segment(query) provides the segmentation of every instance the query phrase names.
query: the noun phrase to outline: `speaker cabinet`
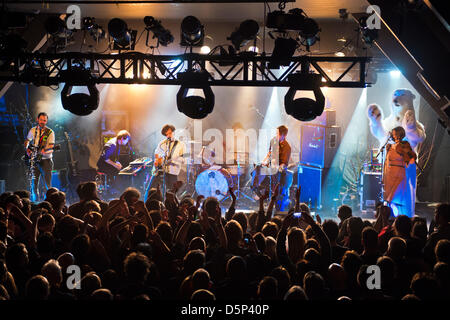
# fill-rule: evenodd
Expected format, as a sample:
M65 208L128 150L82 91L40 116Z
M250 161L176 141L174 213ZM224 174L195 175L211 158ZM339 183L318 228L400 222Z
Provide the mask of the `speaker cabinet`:
M322 168L327 168L331 167L332 162L339 146L341 137L341 128L337 126L328 127L317 125L303 124L301 127L301 144L300 163L310 166L314 166Z
M360 202L360 210L376 210L376 204L381 201L382 191L382 176L381 172L366 172L362 171L361 174L360 184L359 188Z
M322 189L323 169L321 168L313 167L305 165L298 165L298 186L301 186L300 201L308 204L310 208L320 209L322 205L322 196L321 198Z

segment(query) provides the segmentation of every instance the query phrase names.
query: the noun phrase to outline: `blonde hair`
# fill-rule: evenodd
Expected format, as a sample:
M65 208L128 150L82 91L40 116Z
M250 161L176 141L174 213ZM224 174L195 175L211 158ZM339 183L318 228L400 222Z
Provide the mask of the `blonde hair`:
M120 130L117 135L117 140L124 138L130 138L130 133L126 130Z

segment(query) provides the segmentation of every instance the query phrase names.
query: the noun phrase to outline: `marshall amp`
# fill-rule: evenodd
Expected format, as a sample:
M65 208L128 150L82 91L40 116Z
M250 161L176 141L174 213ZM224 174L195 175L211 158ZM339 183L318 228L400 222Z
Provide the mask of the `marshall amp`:
M331 167L332 162L340 143L341 132L341 128L337 126L325 127L326 126L317 125L303 124L301 127L301 147L300 162L305 165L318 167L321 168L327 168Z

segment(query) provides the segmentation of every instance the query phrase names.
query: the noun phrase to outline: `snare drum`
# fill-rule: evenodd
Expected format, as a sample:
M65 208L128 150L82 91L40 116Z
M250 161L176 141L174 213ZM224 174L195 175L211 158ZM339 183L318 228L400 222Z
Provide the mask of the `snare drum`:
M210 197L216 197L219 201L223 199L228 193L229 188L232 186L232 177L230 173L226 169L222 168L218 169L214 169L208 168L201 172L197 177L195 184L195 189L198 195L203 195L205 198Z

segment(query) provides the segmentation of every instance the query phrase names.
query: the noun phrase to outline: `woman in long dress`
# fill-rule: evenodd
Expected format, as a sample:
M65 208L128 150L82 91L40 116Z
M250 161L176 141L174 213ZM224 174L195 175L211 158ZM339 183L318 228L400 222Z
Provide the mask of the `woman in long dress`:
M415 167L415 163L417 156L415 152L413 151L409 142L403 140L405 137L405 130L401 127L397 127L392 130L392 137L394 141L394 144L388 144L386 148L387 152L384 167L383 183L384 185L384 200L387 201L392 209L395 216L402 214L411 217L414 215L414 208L415 196L414 192L415 188L407 178L407 170L413 169L411 166Z

